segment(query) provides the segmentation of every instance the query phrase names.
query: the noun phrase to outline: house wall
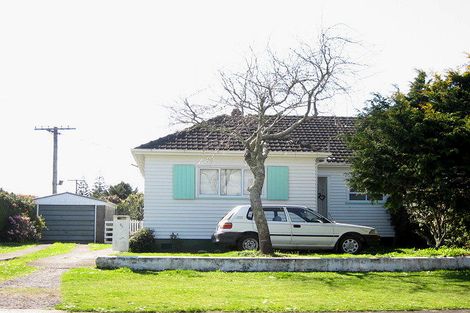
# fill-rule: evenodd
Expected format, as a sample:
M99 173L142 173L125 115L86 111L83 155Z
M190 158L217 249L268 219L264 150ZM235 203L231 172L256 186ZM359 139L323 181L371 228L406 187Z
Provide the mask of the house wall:
M180 239L210 239L220 219L232 208L237 205L250 203L247 196L232 198L228 197L220 198L213 197L205 198L198 197L196 192L196 200L174 200L172 193L172 174L173 164L194 164L197 168L207 166L231 166L248 168L244 163L242 154L235 156L224 156L211 153L202 156L180 155L146 155L144 163L145 189L144 197L145 207L144 226L153 229L158 239L168 239L171 233L178 233ZM264 201L265 204L283 203L305 205L316 208L316 166L313 154L305 155L293 155L287 156L277 156L271 155L266 162L266 166L275 165L289 167L289 201Z
M327 164L318 166L318 176L328 177L328 211L331 218L337 222L356 224L374 227L382 237L394 237L394 231L390 221L390 215L383 206L383 203L372 203L369 201L349 201L349 188L346 183L346 176L350 169L346 166L330 165Z

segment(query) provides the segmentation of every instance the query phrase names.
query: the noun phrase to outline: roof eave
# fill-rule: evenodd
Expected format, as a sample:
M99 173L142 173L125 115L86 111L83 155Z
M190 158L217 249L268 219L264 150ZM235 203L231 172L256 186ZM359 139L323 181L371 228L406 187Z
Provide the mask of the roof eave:
M131 152L135 160L142 175L146 174L144 170L145 159L145 155L150 155L173 156L185 154L183 155L187 156L199 156L203 155L212 154L223 156L243 156L244 152L243 150L193 150L169 149L147 149L133 148ZM293 151L270 151L268 155L275 156L290 156L312 158L326 158L332 155L328 152L319 152L311 151L307 152Z
M93 197L84 196L69 192L61 192L63 193L59 193L45 196L39 197L34 198L33 200L35 201L44 199L58 196L68 194L70 195L84 198L98 202L99 202L103 205L109 206L115 208L117 207L117 205L108 201L101 200Z
M139 149L135 148L131 150L134 157L138 162L137 157L141 155L179 155L183 154L188 155L214 154L219 155L242 155L246 152L243 150L196 150L174 149ZM308 151L270 151L268 155L280 156L284 155L289 156L296 155L294 156L315 157L327 157L332 154L328 152Z

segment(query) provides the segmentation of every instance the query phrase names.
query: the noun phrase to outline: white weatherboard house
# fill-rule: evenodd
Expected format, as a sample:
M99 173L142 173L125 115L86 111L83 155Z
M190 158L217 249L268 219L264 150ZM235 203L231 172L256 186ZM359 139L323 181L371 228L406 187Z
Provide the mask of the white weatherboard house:
M242 145L238 142L231 140L223 133L210 132L200 127L192 127L142 145L132 150L133 155L145 180L145 205L144 226L153 229L158 239L168 239L172 233L177 233L180 239L210 239L218 222L230 209L236 205L249 203L247 188L252 180L252 174L243 158L244 153ZM346 180L350 167L346 161L351 152L345 145L342 135L354 132L354 117L329 117L325 116L310 118L286 139L268 142L270 152L266 162L266 179L262 197L264 204L292 204L308 206L338 222L358 224L375 227L382 237L394 237L394 232L389 215L383 206L383 202L372 203L367 199L367 195L352 191L347 185ZM210 121L214 123L222 123L231 116L223 115ZM290 116L284 120L288 125L300 117Z

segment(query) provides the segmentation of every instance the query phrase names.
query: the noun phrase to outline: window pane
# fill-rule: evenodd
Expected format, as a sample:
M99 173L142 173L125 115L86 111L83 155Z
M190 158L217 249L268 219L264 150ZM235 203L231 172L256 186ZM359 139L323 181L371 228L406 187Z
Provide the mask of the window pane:
M281 208L266 208L268 209L264 209L265 216L268 222L287 222L287 218L283 209Z
M349 196L349 200L366 200L366 196L365 194L355 193L350 193Z
M284 209L280 208L266 208L265 207L264 212L267 222L287 222L287 218ZM253 212L251 208L250 208L247 214L247 219L252 220L253 218Z
M217 195L218 193L218 170L216 169L201 169L200 172L200 194L203 195Z
M244 181L243 185L244 191L243 191L245 195L249 195L248 187L253 183L254 179L253 172L252 174L251 170L246 169L245 171L244 169Z
M237 169L222 169L221 172L221 195L238 196L242 195L241 194L241 170Z
M289 214L290 218L293 223L304 223L307 221L301 217L294 212L293 212L290 210L289 209Z
M349 196L349 200L356 201L368 200L366 194L363 194L356 191L355 189L351 188L350 189Z
M316 215L308 210L300 208L288 208L289 215L293 223L306 223L304 222L313 223L317 223L321 222Z

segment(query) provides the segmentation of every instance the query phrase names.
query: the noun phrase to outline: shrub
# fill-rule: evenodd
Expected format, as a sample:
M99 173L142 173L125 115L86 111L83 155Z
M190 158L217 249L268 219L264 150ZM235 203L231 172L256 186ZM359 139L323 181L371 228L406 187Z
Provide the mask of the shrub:
M41 232L44 227L44 223L42 219L39 219L39 222L32 221L27 215L23 214L16 214L8 218L8 223L6 235L6 240L14 242L24 242L35 241L41 238Z
M117 214L124 215L129 215L132 220L142 220L143 218L144 196L144 194L139 192L140 193L132 193L124 200L117 205Z
M452 223L449 228L449 232L445 241L446 245L453 247L457 247L470 248L470 212L465 212L455 216Z
M7 226L9 217L16 214L25 214L32 219L36 218L35 217L35 209L36 207L32 196L28 196L18 195L4 191L5 190L0 189L0 232Z
M44 227L40 225L44 225L36 215L36 207L32 196L17 195L0 189L0 241L10 240L9 239L8 231L10 230L10 223L9 218L18 215L23 216L27 216L36 226L38 231L41 232Z
M129 248L131 252L152 252L155 248L155 241L154 232L151 230L147 228L143 228L138 231L132 235L129 241Z

